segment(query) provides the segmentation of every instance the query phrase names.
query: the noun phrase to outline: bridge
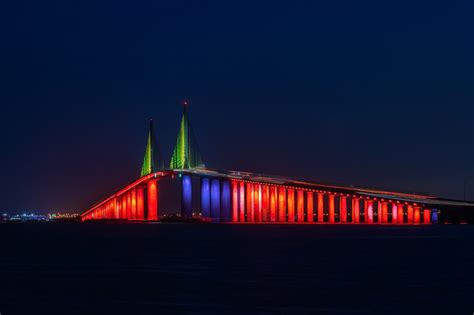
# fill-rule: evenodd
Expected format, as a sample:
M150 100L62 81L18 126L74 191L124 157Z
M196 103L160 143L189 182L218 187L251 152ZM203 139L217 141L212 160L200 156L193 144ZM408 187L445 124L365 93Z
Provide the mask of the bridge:
M93 206L81 214L81 221L108 220L147 222L159 221L161 217L159 192L163 185L164 180L178 181L180 188L180 217L184 220L195 220L207 222L245 223L316 224L365 224L412 225L446 223L474 223L474 204L431 196L323 184L239 171L224 171L207 168L203 162L188 115L187 104L185 103L176 144L168 167L166 167L157 146L151 121L140 179L139 178ZM173 198L165 193L162 198Z

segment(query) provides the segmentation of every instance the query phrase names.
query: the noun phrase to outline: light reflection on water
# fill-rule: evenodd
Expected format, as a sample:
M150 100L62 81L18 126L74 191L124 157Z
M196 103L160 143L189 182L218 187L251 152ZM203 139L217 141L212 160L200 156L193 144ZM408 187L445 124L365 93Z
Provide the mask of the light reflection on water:
M323 313L329 314L366 313L377 314L472 313L474 279L471 270L474 265L474 252L471 245L474 238L474 226L435 226L411 227L235 225L137 224L102 224L29 224L1 225L0 232L2 243L0 261L0 311L4 314L29 313L50 313L83 314L87 313L152 314L159 313L182 314L294 314Z

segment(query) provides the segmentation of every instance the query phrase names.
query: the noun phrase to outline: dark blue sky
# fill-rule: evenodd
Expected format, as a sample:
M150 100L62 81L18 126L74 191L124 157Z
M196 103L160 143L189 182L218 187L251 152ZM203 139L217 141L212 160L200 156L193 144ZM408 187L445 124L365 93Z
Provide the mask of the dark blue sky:
M463 179L474 174L474 46L472 38L474 27L474 3L470 1L140 1L31 1L15 0L2 9L0 66L1 154L0 210L47 209L79 210L139 175L146 138L148 118L153 118L159 143L165 156L169 159L178 128L181 110L179 103L185 98L191 100L190 114L205 162L209 167L244 170L314 179L321 181L435 194L462 199ZM474 198L473 182L470 197Z

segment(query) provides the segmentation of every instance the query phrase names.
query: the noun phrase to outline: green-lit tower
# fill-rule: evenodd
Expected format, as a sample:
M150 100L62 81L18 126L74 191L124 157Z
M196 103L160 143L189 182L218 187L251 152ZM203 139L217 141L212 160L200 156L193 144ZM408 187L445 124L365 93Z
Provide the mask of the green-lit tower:
M141 177L155 172L164 168L160 152L155 142L155 137L153 129L153 123L151 119L150 121L149 130L147 142L144 159L141 172Z
M189 121L187 110L188 103L185 101L183 105L183 113L182 117L176 145L174 149L170 165L170 169L184 169L204 167L205 166L202 160L192 127Z

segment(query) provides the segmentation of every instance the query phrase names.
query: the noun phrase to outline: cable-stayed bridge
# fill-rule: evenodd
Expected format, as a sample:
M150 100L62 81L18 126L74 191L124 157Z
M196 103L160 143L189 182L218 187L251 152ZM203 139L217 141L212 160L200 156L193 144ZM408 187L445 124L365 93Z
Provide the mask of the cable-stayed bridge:
M180 182L180 215L184 221L193 219L211 222L255 223L331 224L390 224L394 225L411 224L434 224L442 222L458 223L469 222L474 223L474 204L430 196L314 183L279 177L236 171L222 171L205 168L185 104L178 135L170 164L166 167L158 148L151 122L140 178L85 211L81 216L82 221L99 220L145 221L160 221L160 201L159 194L163 180L171 179Z

